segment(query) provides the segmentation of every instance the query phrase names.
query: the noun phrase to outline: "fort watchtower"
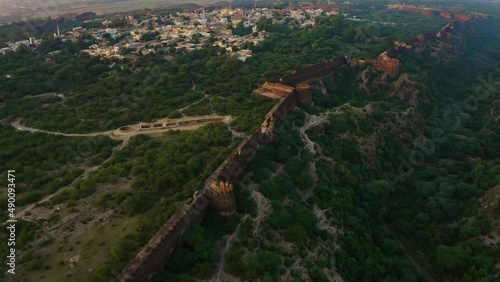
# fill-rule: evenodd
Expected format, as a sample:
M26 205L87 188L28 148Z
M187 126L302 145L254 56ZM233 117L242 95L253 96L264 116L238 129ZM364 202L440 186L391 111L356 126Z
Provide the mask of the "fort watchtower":
M227 216L237 213L236 202L234 192L234 188L232 183L223 181L216 180L212 180L210 187L206 190L205 195L210 201L210 207L221 215Z
M302 103L311 104L312 102L312 87L310 84L306 83L300 83L296 85L297 98L297 102Z
M368 63L372 64L375 69L379 70L384 71L391 75L395 75L399 73L399 60L397 59L392 58L388 58L384 60L378 59L366 59L365 62Z

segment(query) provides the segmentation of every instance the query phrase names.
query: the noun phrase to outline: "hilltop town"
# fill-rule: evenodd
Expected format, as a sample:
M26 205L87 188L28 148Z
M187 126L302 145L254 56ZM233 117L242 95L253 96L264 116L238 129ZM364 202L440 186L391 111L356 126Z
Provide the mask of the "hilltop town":
M54 38L60 38L63 42L67 40L76 41L82 37L96 42L83 51L91 55L121 59L125 58L136 59L140 56L149 55L165 55L178 51L190 51L200 49L209 45L218 46L221 53L227 53L236 56L243 61L252 54L250 47L256 45L266 37L266 25L286 23L300 27L313 26L315 18L321 16L338 15L340 7L332 5L292 5L284 9L256 8L235 8L209 9L202 8L176 12L159 14L152 11L144 15L130 15L119 18L99 18L84 21L81 27L76 27L66 32L61 32L58 26L54 33ZM14 51L22 44L29 46L35 51L41 43L41 39L31 38L27 40L9 43L7 47L0 49L0 53Z

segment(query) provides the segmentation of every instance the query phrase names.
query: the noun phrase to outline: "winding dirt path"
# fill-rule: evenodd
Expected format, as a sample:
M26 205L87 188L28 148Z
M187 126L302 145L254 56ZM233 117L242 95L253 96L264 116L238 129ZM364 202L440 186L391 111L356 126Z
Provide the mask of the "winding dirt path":
M229 274L223 271L223 267L225 262L225 255L229 249L235 237L238 233L240 229L242 223L247 219L249 215L247 214L246 213L238 225L236 229L232 235L231 233L231 235L226 242L225 248L221 254L221 259L219 263L219 267L216 278L215 276L209 281L213 282L217 282L221 281L221 274L223 277L224 281L228 279ZM230 278L234 279L233 277ZM233 281L235 280L230 280Z
M65 101L66 97L64 94L55 92L50 92L52 93L47 93L36 95L32 95L23 97L22 99L28 99L40 97L58 97Z
M179 110L179 111L182 115L184 117L189 117L183 113L183 111L203 101L208 98L210 101L211 99L210 95L204 94L204 97L199 100L192 103L188 105L187 106L180 109Z
M76 178L69 184L59 189L54 193L46 196L40 200L36 202L22 207L18 209L16 213L24 220L30 221L30 219L24 216L26 212L30 212L35 206L42 204L48 201L55 195L62 192L62 191L67 190L73 187L76 182L81 179L86 179L90 173L99 169L103 165L112 159L115 153L124 147L124 141L113 148L111 155L105 160L98 165L90 168L84 169L84 172L80 176Z
M257 205L257 215L255 219L254 220L254 233L253 231L254 236L258 236L257 235L260 230L260 227L263 219L272 213L272 208L270 200L263 196L258 190L258 184L254 183L253 183L249 186L251 193L251 197L256 201Z
M39 129L23 125L21 119L17 119L9 124L20 131L39 132L50 134L75 137L84 137L104 135L116 140L123 140L125 145L131 137L140 134L158 134L170 130L195 130L206 124L214 122L224 122L228 124L233 120L231 116L206 115L208 116L193 116L177 119L161 119L151 123L147 123L150 125L157 123L169 122L178 124L168 127L150 128L146 130L140 130L141 125L146 123L140 123L132 125L126 125L119 128L130 127L130 131L120 131L119 129L113 130L81 134L75 133L67 133L57 132Z
M35 128L26 126L21 123L21 119L16 119L15 121L11 122L11 126L12 126L19 130L34 132L40 132L50 134L66 136L74 136L78 137L91 136L106 135L111 137L113 130L101 132L89 133L83 134L65 133L50 131ZM113 139L117 139L119 138L115 138Z
M391 228L384 222L384 227L394 236L396 243L401 250L403 250L404 253L409 262L412 264L418 274L426 280L424 281L431 282L436 282L436 281L432 274L429 272L423 267L420 264L413 256L410 251L406 246L400 239L397 234L393 232Z
M306 148L314 154L316 153L316 148L317 144L310 140L306 133L306 131L313 127L320 125L324 123L328 122L328 118L330 114L339 114L341 110L345 107L351 107L349 103L346 103L336 108L325 111L319 115L310 115L306 113L305 119L305 123L299 130L300 135L306 145Z

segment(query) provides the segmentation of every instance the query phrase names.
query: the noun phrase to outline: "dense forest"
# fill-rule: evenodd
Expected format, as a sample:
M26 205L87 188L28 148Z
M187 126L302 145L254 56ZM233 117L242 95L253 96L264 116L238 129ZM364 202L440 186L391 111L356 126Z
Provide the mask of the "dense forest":
M478 22L472 29L464 32L454 39L454 45L435 44L418 56L410 56L403 58L407 63L404 69L413 75L414 79L426 87L425 91L431 102L421 114L427 114L424 131L429 136L438 130L442 132L442 138L436 139L434 153L425 156L425 160L412 163L414 170L396 181L393 192L387 202L386 222L415 250L416 256L426 264L440 281L493 281L498 279L498 261L500 250L492 240L499 228L498 223L500 202L494 198L485 198L489 190L496 189L500 181L500 127L498 123L499 96L498 91L500 68L500 55L496 46L500 41L500 35L492 31L500 26L497 18ZM426 58L438 56L438 60L429 60Z

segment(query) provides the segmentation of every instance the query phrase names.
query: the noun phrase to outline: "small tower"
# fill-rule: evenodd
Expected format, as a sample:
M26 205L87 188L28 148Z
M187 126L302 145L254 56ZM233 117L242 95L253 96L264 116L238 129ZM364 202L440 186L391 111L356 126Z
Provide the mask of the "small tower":
M310 84L304 83L300 83L296 85L297 97L297 102L300 103L311 104L312 102L312 87Z
M237 213L236 202L234 193L233 188L233 184L229 182L214 180L213 179L210 188L206 190L206 195L210 202L210 207L221 215L228 216Z

